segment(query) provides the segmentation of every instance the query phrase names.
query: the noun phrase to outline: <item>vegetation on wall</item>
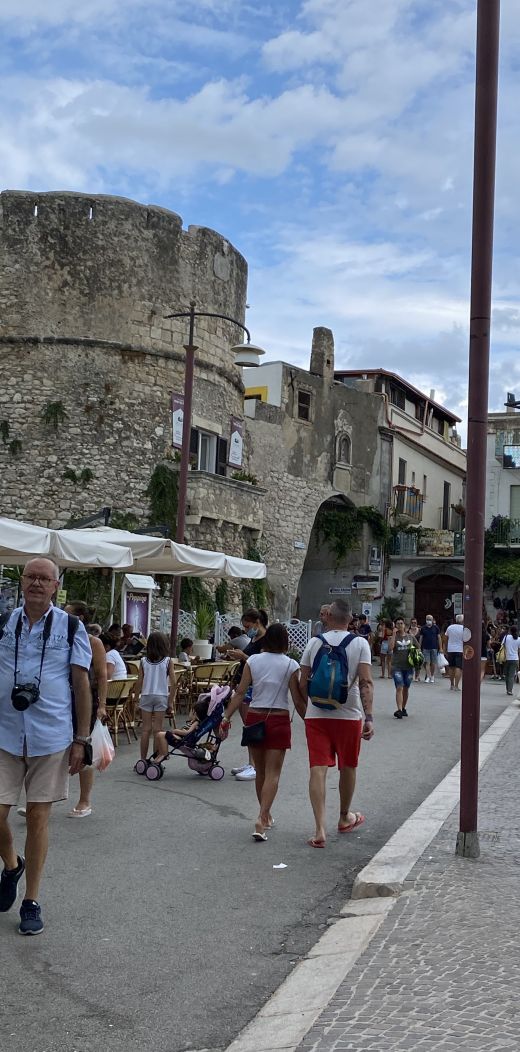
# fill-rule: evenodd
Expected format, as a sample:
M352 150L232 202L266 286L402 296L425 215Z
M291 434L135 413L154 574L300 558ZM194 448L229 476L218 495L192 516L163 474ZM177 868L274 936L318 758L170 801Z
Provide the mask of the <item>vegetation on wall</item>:
M231 477L235 480L244 482L249 483L254 486L257 486L259 481L255 475L248 472L244 470L234 471Z
M22 449L22 444L21 439L15 438L9 443L8 448L9 452L13 455L17 455L21 453Z
M5 446L7 443L10 432L10 426L8 420L0 420L0 437Z
M217 610L222 614L227 613L229 605L229 587L226 580L221 580L217 585L215 591L215 602Z
M508 536L512 521L507 516L496 516L491 521L490 528L485 531L484 564L484 582L487 587L494 590L503 586L515 589L520 589L520 560L515 549L495 548L499 531L501 537Z
M87 468L83 468L78 474L71 468L67 468L64 472L62 476L63 479L71 482L75 485L81 485L84 489L95 477L91 469Z
M267 578L262 579L246 579L242 582L241 589L241 597L243 609L250 607L258 609L264 609L269 605L270 597L270 593ZM264 562L266 553L257 543L251 542L248 547L245 558L255 561Z
M69 418L62 401L57 401L47 403L41 411L41 418L45 425L49 427L57 433L61 424L62 424Z
M67 569L64 576L63 586L67 592L68 601L77 600L82 600L92 609L92 622L104 624L107 620L110 612L111 586L111 571L106 571L95 569L79 572ZM116 598L116 609L114 613L114 620L118 620L117 606L120 589L116 584L115 594Z
M382 546L386 545L391 535L391 531L382 514L375 508L371 506L364 506L357 508L346 508L333 507L324 505L318 512L315 524L317 543L326 545L336 558L336 567L347 558L348 554L360 544L364 524L369 524L374 540Z
M177 519L178 499L178 473L163 463L156 465L152 473L146 493L149 499L151 524L166 524L171 537L175 537Z
M194 611L206 604L211 605L213 612L215 611L215 600L200 577L183 577L181 581L181 609L188 611Z

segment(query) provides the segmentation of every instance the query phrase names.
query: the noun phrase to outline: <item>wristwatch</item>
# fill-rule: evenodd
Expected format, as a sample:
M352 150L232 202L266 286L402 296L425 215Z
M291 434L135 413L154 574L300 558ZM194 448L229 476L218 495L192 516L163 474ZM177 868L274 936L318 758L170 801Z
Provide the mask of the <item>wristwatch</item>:
M91 736L81 736L76 734L73 738L73 742L85 745L90 745L92 741Z

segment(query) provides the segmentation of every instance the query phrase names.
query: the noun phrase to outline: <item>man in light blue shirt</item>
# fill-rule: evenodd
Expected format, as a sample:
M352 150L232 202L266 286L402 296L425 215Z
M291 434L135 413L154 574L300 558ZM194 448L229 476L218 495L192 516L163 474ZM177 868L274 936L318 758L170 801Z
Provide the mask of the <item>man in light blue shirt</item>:
M77 774L84 764L91 714L91 696L88 674L92 656L87 634L83 625L78 623L70 646L68 615L50 602L59 584L59 571L51 559L36 558L27 563L22 578L24 605L13 612L5 626L0 641L0 855L5 865L0 878L0 912L7 912L16 901L20 877L26 871L26 894L21 906L19 933L26 935L39 934L43 929L38 893L48 846L48 825L52 803L68 797L68 774ZM8 819L10 808L16 805L24 784L27 801L26 859L17 855ZM77 733L73 734L71 682L74 694Z

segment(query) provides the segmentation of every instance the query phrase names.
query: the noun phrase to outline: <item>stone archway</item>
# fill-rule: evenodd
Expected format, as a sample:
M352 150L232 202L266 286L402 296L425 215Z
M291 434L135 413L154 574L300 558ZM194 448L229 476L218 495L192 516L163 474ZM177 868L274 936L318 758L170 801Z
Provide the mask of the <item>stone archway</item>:
M352 551L349 556L340 566L336 566L335 554L325 544L319 544L316 527L316 521L320 512L323 508L347 512L355 508L354 503L342 495L336 495L324 501L317 510L297 591L296 614L303 620L312 620L317 618L317 613L322 603L332 601L335 595L352 601L352 578L354 573L358 572L361 559L361 549Z
M456 567L448 563L441 563L438 565L428 566L409 574L407 579L415 585L414 606L414 615L418 620L419 624L423 624L427 613L431 613L434 617L439 628L452 619L455 611L452 600L453 595L462 592L464 575L462 567Z

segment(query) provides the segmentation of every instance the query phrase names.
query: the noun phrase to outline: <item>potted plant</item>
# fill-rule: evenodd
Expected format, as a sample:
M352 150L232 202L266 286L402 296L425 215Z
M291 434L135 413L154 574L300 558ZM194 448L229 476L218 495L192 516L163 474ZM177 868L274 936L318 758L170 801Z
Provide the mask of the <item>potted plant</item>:
M193 645L193 654L198 657L204 660L211 659L212 653L212 644L208 642L208 638L212 631L214 624L214 612L210 603L203 600L197 606L195 612L195 622L196 638Z

